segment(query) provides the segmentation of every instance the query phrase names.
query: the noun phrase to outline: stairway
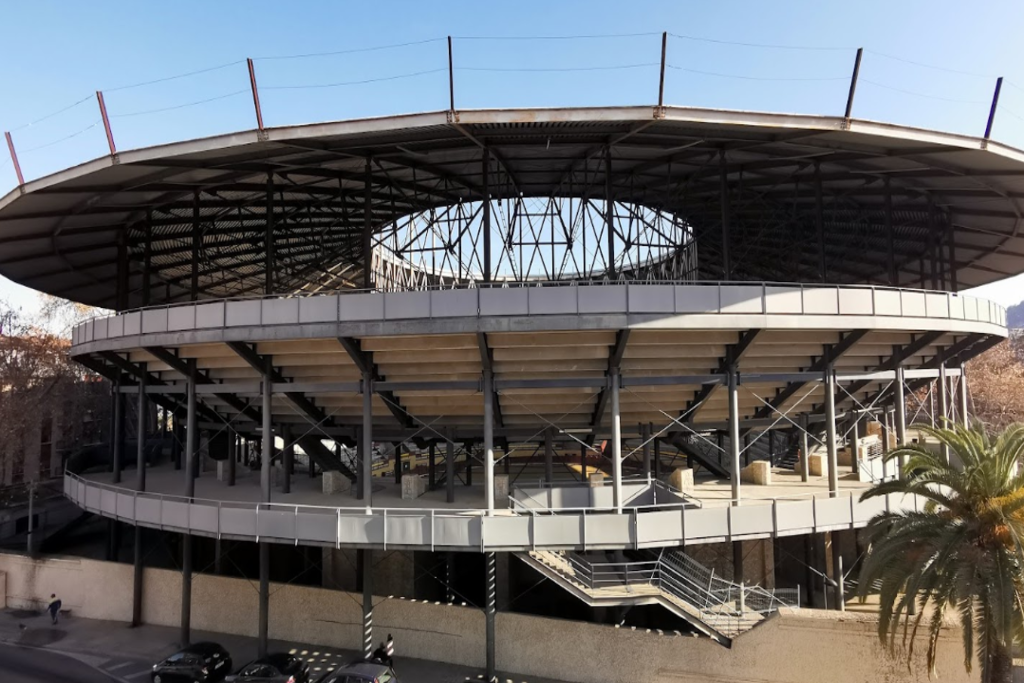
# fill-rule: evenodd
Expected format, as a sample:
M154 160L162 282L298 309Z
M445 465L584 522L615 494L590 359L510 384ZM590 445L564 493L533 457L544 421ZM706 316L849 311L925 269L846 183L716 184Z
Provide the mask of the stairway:
M726 647L731 647L732 640L760 623L782 606L796 601L786 602L775 592L756 586L737 584L715 577L714 572L701 565L678 549L666 549L662 551L647 551L642 560L627 562L598 562L590 555L561 551L534 551L516 554L527 564L588 605L597 606L659 604L683 619L696 630Z

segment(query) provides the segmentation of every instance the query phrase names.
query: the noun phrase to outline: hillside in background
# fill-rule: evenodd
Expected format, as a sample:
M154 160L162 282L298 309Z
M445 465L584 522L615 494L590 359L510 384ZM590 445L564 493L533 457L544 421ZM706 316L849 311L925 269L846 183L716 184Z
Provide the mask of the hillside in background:
M1023 301L1007 308L1007 327L1017 329L1024 328L1024 301Z

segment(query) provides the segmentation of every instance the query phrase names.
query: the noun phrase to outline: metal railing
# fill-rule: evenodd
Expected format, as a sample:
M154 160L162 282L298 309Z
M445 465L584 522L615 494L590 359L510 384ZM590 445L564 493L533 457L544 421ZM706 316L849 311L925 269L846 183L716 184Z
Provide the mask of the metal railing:
M530 289L543 288L632 287L670 286L692 288L718 288L717 305L704 313L721 313L739 304L722 298L722 288L760 289L759 293L747 301L757 301L759 305L744 313L767 314L778 312L797 314L825 312L806 300L806 292L828 291L836 293L829 301L834 315L907 316L987 322L1005 326L1005 308L987 300L952 292L873 285L849 284L844 285L761 281L690 281L684 280L623 282L598 280L538 280L534 281L469 282L442 284L425 284L408 290L392 291L377 289L344 289L326 292L301 292L221 298L194 302L174 302L116 312L104 312L77 324L73 329L73 336L78 344L79 330L98 321L139 313L215 304L296 299L366 294L393 295L414 292L454 290ZM871 291L870 310L851 310L844 313L840 295L844 291ZM773 311L768 301L772 295L799 292L799 310ZM927 311L928 296L945 299L944 313ZM907 310L903 295L921 295L916 305L924 307L923 311ZM878 293L897 294L896 300L884 305L878 302ZM976 317L968 317L965 306L968 300L973 302ZM960 301L959 315L954 315L953 301ZM422 317L433 317L428 310ZM228 327L223 324L211 327ZM262 324L262 318L254 324Z
M800 588L768 590L760 586L732 582L724 579L680 551L663 551L649 560L622 562L592 562L577 553L547 551L542 562L595 597L607 596L609 589L621 589L628 594L644 587L652 589L719 633L732 637L754 626L767 616L783 607L800 607Z

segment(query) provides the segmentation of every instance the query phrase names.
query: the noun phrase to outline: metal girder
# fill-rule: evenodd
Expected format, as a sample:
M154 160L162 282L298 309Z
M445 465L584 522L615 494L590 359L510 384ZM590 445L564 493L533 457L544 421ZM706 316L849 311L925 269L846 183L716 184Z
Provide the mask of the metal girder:
M725 356L719 360L717 374L726 375L729 371L730 366L739 364L761 331L759 328L743 332L736 343L727 347ZM680 419L687 417L693 417L700 408L712 394L721 383L704 384L694 397L689 403L686 409L680 413Z
M942 364L958 365L963 362L982 353L1003 341L1003 337L983 335L970 335L947 347L933 358L922 365L922 368L930 369L937 368ZM908 388L913 391L932 382L933 378L917 379L908 383Z
M921 335L905 346L897 348L891 357L876 367L873 371L881 371L892 370L942 337L947 332L941 331L931 331ZM846 394L837 399L837 404L842 403L849 399L859 391L870 384L874 380L858 380L845 389Z
M865 336L870 330L858 329L846 334L837 344L829 346L818 360L813 362L805 371L811 372L823 372L828 362L833 362L841 357ZM808 385L809 382L792 382L777 392L776 396L767 405L760 408L753 414L756 419L766 417L776 410L787 400Z
M368 374L375 380L382 380L386 379L380 375L378 368L373 360L371 352L362 351L360 341L351 337L338 337L338 340L362 374ZM415 421L392 391L387 389L383 390L375 389L376 393L381 397L389 411L403 427L412 427Z
M619 370L626 346L630 336L630 328L617 331L615 342L610 348L607 369L604 377L610 378L613 373ZM609 390L607 384L600 392L590 422L591 429L595 431L599 429L609 398ZM595 434L592 433L590 439L592 444Z
M162 347L145 347L146 351L177 372L187 378L190 373L186 361L171 351ZM246 402L231 393L215 393L216 397L222 400L239 413L258 423L262 420L260 411ZM201 384L218 384L205 373L198 370L196 374L197 382Z
M117 367L109 367L102 358L95 358L88 355L74 357L73 360L83 366L111 382L116 382L121 374L129 371L125 368ZM156 403L162 407L173 412L184 409L184 406L172 397L164 395L155 395L150 398ZM157 382L160 381L152 376L150 381Z

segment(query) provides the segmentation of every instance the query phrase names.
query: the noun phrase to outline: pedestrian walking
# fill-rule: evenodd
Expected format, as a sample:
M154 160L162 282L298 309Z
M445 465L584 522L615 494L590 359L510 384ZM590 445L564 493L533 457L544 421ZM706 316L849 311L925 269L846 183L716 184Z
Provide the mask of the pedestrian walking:
M59 612L62 605L62 601L55 594L51 594L50 598L50 602L47 608L51 617L53 625L58 625L58 620Z

